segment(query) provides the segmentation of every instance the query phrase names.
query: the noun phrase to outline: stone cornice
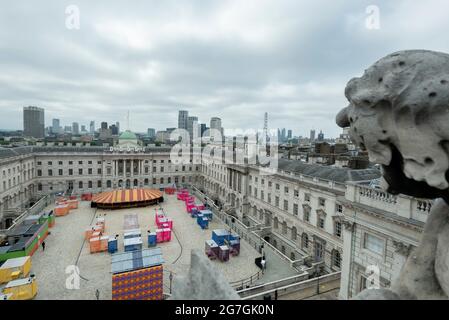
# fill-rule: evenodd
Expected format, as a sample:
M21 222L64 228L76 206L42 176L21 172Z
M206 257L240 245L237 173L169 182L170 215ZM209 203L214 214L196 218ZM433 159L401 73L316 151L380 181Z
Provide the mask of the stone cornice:
M377 218L381 220L387 221L419 232L422 232L424 225L425 224L415 220L418 223L423 225L415 224L401 220L399 216L395 217L390 217L383 213L379 209L368 207L366 207L363 205L351 202L345 199L339 201L347 208L353 210L357 210L369 215Z

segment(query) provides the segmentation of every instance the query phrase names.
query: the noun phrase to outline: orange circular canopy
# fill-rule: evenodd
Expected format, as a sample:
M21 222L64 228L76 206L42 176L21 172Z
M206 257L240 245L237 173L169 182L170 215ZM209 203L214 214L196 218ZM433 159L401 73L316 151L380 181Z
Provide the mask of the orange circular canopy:
M116 190L108 192L104 192L97 194L92 197L92 203L94 203L98 206L112 206L125 204L138 203L149 203L153 202L162 198L163 194L159 190L153 189L125 189L121 190Z

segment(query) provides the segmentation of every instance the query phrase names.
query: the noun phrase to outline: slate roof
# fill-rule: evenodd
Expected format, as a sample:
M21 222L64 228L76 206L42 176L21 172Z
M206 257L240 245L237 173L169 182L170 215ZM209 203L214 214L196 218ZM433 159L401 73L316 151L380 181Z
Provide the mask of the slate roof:
M314 177L327 180L338 182L371 180L379 178L381 174L379 170L374 168L360 169L340 168L315 164L309 164L298 160L278 159L278 168L281 170Z

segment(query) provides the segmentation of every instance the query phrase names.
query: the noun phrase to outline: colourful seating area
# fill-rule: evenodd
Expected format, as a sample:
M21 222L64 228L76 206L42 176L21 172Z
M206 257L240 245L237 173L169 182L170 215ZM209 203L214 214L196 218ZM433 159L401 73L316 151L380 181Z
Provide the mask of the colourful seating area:
M212 239L205 242L205 254L211 259L218 259L223 262L228 261L230 256L236 256L240 254L240 237L236 234L232 233L227 230L223 229L217 229L212 231Z
M55 202L56 206L54 210L54 213L56 217L64 216L70 213L70 210L77 209L79 204L76 196L70 196L69 198L63 197L58 197Z
M173 227L173 220L169 217L167 217L165 213L161 210L155 209L155 221L157 228L155 232L156 242L157 243L167 242L171 241L171 234ZM148 245L150 246L153 245L154 239L154 234L151 234L151 245L150 244L150 234L148 240Z

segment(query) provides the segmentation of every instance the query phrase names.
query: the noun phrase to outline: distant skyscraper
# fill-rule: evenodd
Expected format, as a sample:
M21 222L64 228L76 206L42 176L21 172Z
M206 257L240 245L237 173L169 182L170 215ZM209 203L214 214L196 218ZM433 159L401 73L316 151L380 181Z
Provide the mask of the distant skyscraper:
M205 123L201 123L203 124L200 124L200 134L202 137L204 133L207 129L207 127Z
M156 134L155 129L153 128L148 128L147 130L147 134L149 138L155 138Z
M187 130L189 134L191 140L199 136L198 128L198 117L190 116L189 115L187 122Z
M314 141L315 139L315 131L313 128L310 132L310 141Z
M85 125L81 125L81 132L84 133L86 132L86 126Z
M72 131L72 126L65 126L64 128L64 132L69 133L73 132Z
M222 126L221 121L221 119L217 117L212 117L210 121L210 128L212 129L216 129L221 130Z
M72 134L76 134L75 135L79 134L79 124L77 122L73 122L72 125Z
M292 139L292 130L288 130L287 137L287 139Z
M52 123L51 132L55 134L60 133L60 120L58 119L52 119Z
M117 135L119 134L118 127L117 128L116 124L112 124L109 128L112 135Z
M95 133L95 121L90 121L90 133L93 134Z
M181 129L186 129L187 131L188 121L188 117L189 119L188 112L189 111L184 110L180 110L178 116L178 128Z
M320 133L318 135L318 141L323 141L324 139L324 134L320 129Z
M23 116L24 136L30 137L41 138L45 137L45 126L44 109L33 106L23 107Z
M212 140L215 140L214 133L218 131L220 134L222 138L223 136L223 130L222 126L221 119L217 117L212 117L210 121L210 129Z
M106 130L108 129L108 123L106 122L101 122L101 129Z
M117 128L117 132L120 133L120 123L117 121L115 125Z

